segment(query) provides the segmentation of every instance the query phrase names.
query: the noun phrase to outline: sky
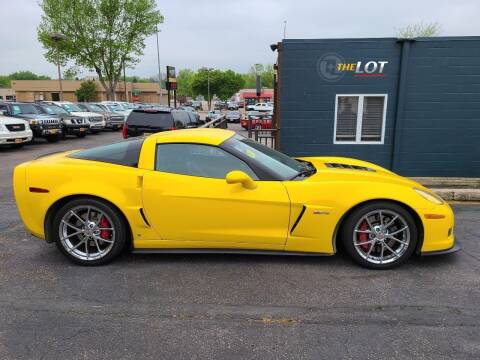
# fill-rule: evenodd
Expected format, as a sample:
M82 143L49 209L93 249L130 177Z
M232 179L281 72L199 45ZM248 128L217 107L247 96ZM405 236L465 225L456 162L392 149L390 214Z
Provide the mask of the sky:
M246 72L254 63L274 63L276 58L268 45L281 41L286 20L286 38L393 37L400 28L409 24L437 22L441 25L441 36L480 35L480 22L477 17L480 12L480 1L476 0L374 0L342 0L338 1L312 0L169 0L157 0L158 7L165 19L160 28L160 52L162 72L167 64L180 68L197 69L204 66ZM39 0L0 0L0 74L8 74L22 69L56 77L56 67L45 60L43 56L44 51L37 41L36 29L41 19L41 11L38 5ZM144 55L134 69L127 69L128 75L147 77L158 73L156 40L154 35L147 39Z

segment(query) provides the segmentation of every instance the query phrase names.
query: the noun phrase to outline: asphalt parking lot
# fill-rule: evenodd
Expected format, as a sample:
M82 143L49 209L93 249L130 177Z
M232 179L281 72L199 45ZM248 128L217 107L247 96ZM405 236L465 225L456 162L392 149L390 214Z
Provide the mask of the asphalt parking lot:
M106 132L83 139L74 138L55 144L40 143L16 150L0 150L0 359L96 359L100 358L131 359L153 358L164 359L217 359L256 358L260 359L383 358L469 359L480 358L480 205L454 205L456 216L456 235L462 241L463 251L448 256L415 258L400 268L389 271L370 271L357 267L343 255L319 258L227 255L135 255L127 253L108 266L88 268L72 265L54 247L26 234L17 213L11 187L11 176L14 165L45 153L92 146L112 142L122 137L120 133Z

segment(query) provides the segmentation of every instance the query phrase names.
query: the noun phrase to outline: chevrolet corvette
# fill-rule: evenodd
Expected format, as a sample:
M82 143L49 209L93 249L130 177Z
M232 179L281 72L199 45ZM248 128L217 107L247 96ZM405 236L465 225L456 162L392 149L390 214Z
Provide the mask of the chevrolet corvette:
M367 268L387 269L401 264L414 254L425 255L449 253L460 249L454 238L454 215L448 204L430 190L415 182L369 162L339 157L314 157L292 158L227 130L213 129L189 129L164 132L89 149L52 154L21 164L15 168L13 182L17 206L26 229L33 235L57 246L68 259L83 265L99 265L111 261L126 248L138 253L200 252L305 255L334 255L340 246L357 263Z

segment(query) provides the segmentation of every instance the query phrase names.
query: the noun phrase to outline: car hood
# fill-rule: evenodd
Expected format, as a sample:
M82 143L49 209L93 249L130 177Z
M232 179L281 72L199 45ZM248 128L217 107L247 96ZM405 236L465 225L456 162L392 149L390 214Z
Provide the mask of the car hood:
M414 181L396 174L382 167L369 162L351 158L341 157L302 157L297 159L311 162L317 170L315 174L309 177L306 181L326 181L330 180L337 181L360 181L358 182L372 181L392 183L412 187L424 187Z
M90 118L91 117L103 117L103 115L99 113L89 112L71 112L71 114L77 116Z
M0 116L0 124L8 125L21 124L25 124L26 126L27 122L25 120L17 118L10 117L4 116Z
M15 115L15 117L23 119L36 119L40 120L45 119L56 119L54 118L56 117L45 114L17 114L19 115Z

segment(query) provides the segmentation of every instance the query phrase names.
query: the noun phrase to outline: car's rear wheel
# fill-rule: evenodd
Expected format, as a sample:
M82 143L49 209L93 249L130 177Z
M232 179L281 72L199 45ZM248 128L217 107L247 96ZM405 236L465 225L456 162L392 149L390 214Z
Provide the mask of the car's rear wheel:
M80 198L67 203L58 210L54 217L51 236L55 241L58 248L66 257L77 264L86 265L99 265L107 263L117 257L123 249L127 241L128 235L127 227L123 218L119 212L110 205L94 199L84 198Z
M414 253L418 239L418 228L411 214L403 207L394 203L381 201L366 204L356 209L351 213L342 226L341 235L344 246L347 251L354 261L365 267L373 269L388 269L399 265L408 259Z
M262 125L260 124L256 124L255 127L256 130L262 130Z

